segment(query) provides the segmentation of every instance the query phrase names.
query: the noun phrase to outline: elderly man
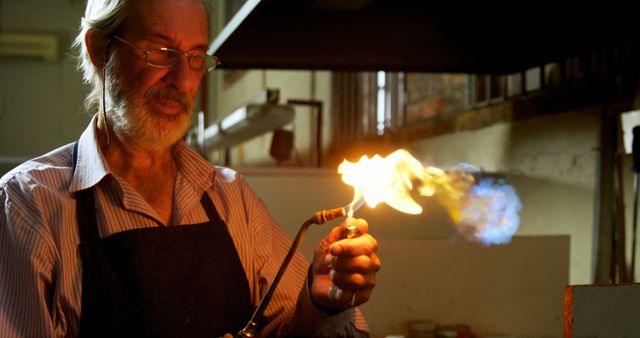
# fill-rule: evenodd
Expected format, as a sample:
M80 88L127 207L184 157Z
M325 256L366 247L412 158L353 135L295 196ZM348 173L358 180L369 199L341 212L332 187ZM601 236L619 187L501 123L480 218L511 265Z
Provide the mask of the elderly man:
M90 0L75 44L80 48L80 67L92 88L86 104L96 114L78 141L23 164L0 179L0 337L85 336L89 337L120 336L215 337L242 329L274 276L290 242L243 179L230 169L215 167L203 160L181 140L191 119L192 106L202 75L216 67L218 60L205 54L208 44L208 16L200 0ZM367 336L366 324L355 306L367 301L375 284L375 272L380 268L375 239L367 234L366 221L355 221L362 236L343 240L338 226L317 246L314 261L310 266L297 253L259 324L264 335L329 336Z

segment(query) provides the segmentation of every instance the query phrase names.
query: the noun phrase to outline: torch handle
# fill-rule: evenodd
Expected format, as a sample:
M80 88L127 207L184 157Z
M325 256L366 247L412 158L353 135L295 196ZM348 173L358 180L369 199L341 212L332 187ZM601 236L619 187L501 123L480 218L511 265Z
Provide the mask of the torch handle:
M251 318L243 329L236 334L236 338L253 338L257 336L259 332L258 322L262 319L262 316L279 282L294 254L309 226L313 224L324 224L336 218L345 216L345 212L344 208L334 208L336 209L324 210L315 213L313 217L310 218L302 224L297 234L290 247L288 252L281 265L277 273L253 314Z

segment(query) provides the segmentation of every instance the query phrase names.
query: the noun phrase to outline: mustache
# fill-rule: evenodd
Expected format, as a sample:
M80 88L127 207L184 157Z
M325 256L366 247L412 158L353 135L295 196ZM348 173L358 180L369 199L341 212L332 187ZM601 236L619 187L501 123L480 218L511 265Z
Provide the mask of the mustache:
M144 97L146 101L149 101L156 98L171 100L179 103L186 114L193 109L193 103L189 96L179 91L173 89L162 87L152 87L146 92Z

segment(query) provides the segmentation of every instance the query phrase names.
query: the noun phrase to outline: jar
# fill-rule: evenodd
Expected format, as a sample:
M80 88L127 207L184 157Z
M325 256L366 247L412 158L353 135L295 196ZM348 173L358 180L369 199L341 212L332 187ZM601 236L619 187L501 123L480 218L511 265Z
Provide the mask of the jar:
M409 333L408 338L436 338L436 325L433 321L425 320L415 321L409 323Z
M457 338L458 334L456 327L450 326L442 326L437 329L437 338Z
M456 325L457 334L457 338L472 338L472 335L470 326L463 324L460 324Z

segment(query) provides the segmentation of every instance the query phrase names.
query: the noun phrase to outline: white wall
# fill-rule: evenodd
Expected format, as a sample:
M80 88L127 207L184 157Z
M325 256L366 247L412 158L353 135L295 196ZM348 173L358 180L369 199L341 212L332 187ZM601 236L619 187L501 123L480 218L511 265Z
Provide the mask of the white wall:
M518 235L566 234L571 236L571 260L570 283L591 283L591 273L595 173L598 153L598 119L595 110L549 116L541 116L510 124L504 123L475 131L456 133L418 142L410 146L411 150L425 162L440 166L452 166L459 162L469 162L483 167L486 171L504 174L515 187L523 202L521 226Z
M640 284L631 284L586 285L567 288L565 295L567 302L567 316L571 319L567 328L567 336L578 337L600 337L617 338L640 337L640 327L637 320L637 315L640 310Z

